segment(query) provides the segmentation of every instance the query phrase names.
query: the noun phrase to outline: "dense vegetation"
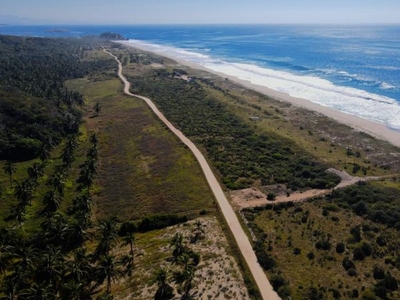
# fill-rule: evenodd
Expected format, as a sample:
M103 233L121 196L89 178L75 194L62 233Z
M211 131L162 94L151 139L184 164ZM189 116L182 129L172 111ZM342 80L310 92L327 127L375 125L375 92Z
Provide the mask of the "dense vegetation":
M329 196L326 198L343 208L352 210L356 214L372 221L392 227L400 231L400 191L395 188L384 188L363 182L359 182L357 185L341 190L336 190Z
M92 191L98 171L99 146L97 134L91 134L87 141L81 139L78 134L81 115L78 106L83 104L83 98L79 93L68 91L64 86L64 80L107 70L113 65L107 60L87 61L81 60L85 51L95 46L84 41L31 38L1 37L0 78L1 158L9 160L2 162L3 173L0 190L0 209L2 217L0 229L0 298L5 299L91 299L98 296L110 298L112 280L124 274L129 275L133 267L133 226L120 230L116 217L92 222L92 210L93 206ZM117 256L113 249L120 243L132 245L127 252ZM41 159L16 164L15 160L26 160L37 156ZM4 174L9 178L8 182L4 180ZM60 142L61 146L54 148Z
M63 82L68 79L82 77L92 72L104 70L111 67L111 62L107 60L87 61L83 60L84 51L94 46L83 41L64 39L27 38L4 36L0 36L0 124L1 128L0 135L0 159L20 161L34 158L39 156L44 147L52 147L59 144L68 134L77 134L81 120L81 114L78 107L83 104L83 97L78 93L66 90Z
M269 274L271 283L284 299L356 299L399 299L398 287L400 276L400 259L397 217L400 198L400 190L396 188L374 183L375 184L361 184L335 191L324 199L319 199L306 203L283 203L245 210L244 212L257 239L254 247L260 264Z
M28 176L13 186L13 174L18 170L10 163L4 164L4 170L10 177L10 185L6 197L12 200L9 207L6 226L1 228L0 253L1 279L0 294L6 299L89 299L102 292L101 284L106 283L104 295L110 294L112 280L123 274L129 274L133 267L133 250L123 257L117 257L112 251L118 242L118 225L116 217L93 223L91 218L93 203L91 191L97 172L99 150L97 137L93 134L90 138L90 147L87 152L85 161L79 165L79 172L72 172L78 145L76 136L69 138L62 151L61 165L55 165L53 174L44 181L46 165L51 164L50 157L43 158L40 163L35 162L28 169ZM66 182L74 178L75 198L65 207ZM134 226L124 226L120 232L124 242L132 245ZM40 219L39 228L27 227L26 219ZM86 249L90 243L95 246L91 252ZM41 195L36 191L47 191Z
M262 185L278 183L286 183L289 189L294 190L306 188L329 188L335 186L339 180L336 176L325 172L326 166L317 162L313 157L301 149L292 142L274 133L266 134L257 133L249 124L236 116L231 107L218 100L218 96L225 96L222 91L214 96L208 90L210 86L207 80L202 82L198 80L190 82L174 79L172 75L165 70L154 70L143 76L129 77L133 87L133 92L149 96L165 114L167 118L171 121L191 139L204 147L213 164L221 174L223 183L230 189L239 189L251 186L255 181L260 180Z

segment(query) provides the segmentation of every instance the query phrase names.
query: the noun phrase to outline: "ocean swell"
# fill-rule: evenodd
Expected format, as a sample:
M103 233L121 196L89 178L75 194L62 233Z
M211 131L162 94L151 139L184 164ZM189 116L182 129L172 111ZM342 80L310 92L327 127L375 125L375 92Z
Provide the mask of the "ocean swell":
M382 123L391 128L400 129L400 104L391 98L351 87L335 85L331 81L314 76L308 75L298 75L290 72L270 69L251 64L245 63L230 62L214 58L209 55L209 51L203 51L208 54L203 54L169 46L153 44L135 40L129 40L134 45L158 53L197 63L208 69L225 74L282 92L286 93L294 97L306 99L318 104L332 108L346 113ZM383 89L393 88L392 86L382 84Z

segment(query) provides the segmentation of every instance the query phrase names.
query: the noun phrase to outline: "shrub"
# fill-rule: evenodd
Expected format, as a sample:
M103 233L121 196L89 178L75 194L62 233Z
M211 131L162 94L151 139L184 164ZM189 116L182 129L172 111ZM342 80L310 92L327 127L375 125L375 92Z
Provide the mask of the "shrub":
M313 252L309 252L307 255L307 257L310 261L311 260L315 258L315 254Z
M276 197L276 196L273 192L269 192L267 195L267 200L274 201Z
M270 280L271 284L274 289L274 290L278 290L278 289L286 284L286 282L284 278L279 274L274 274L271 278Z
M396 279L390 273L386 273L386 274L383 280L382 279L382 283L385 287L387 289L391 291L395 291L398 290L398 283Z
M261 267L265 270L270 270L276 266L276 262L274 260L264 249L263 243L259 242L255 245L255 248L254 248L257 259Z
M357 271L353 268L352 268L348 270L347 269L347 273L348 275L353 277L357 276Z
M148 217L146 217L139 222L138 227L138 231L141 232L145 232L157 229L161 229L170 226L189 221L187 216L180 216L171 214L169 215L155 215Z
M349 257L345 257L342 262L342 265L345 270L348 270L352 268L355 268L355 264L354 263Z
M383 268L379 266L375 265L373 268L373 278L377 280L379 279L383 279L385 276L385 272Z
M370 244L369 244L365 242L364 241L361 247L361 249L365 256L371 256L371 255L373 251L373 249Z
M315 247L319 250L326 250L324 251L330 250L332 245L331 244L328 240L324 239L325 240L321 240L317 242L316 241Z
M345 250L345 244L341 242L339 243L337 243L336 248L336 252L339 254L343 253Z
M353 259L355 260L359 260L361 261L365 259L365 255L361 248L357 247L356 247L353 252Z
M127 221L123 223L122 223L119 230L118 235L122 237L126 236L128 233L132 233L137 231L137 225L131 222Z
M297 248L295 248L293 252L294 255L300 255L301 253L301 249Z
M353 289L351 294L351 298L358 298L359 297L359 293L357 289Z
M386 246L386 241L385 237L381 236L379 236L376 238L376 243L380 246L382 246L380 247Z

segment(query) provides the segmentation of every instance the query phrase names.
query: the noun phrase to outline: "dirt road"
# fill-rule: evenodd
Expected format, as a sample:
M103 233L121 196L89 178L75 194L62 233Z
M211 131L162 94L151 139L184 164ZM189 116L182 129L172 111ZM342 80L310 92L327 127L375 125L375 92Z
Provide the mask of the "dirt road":
M262 206L268 204L275 204L283 202L301 202L309 200L313 198L324 196L330 194L334 190L350 186L356 184L361 181L363 182L381 180L391 178L399 175L397 174L378 176L371 176L363 177L351 176L346 172L331 168L326 171L340 176L341 182L332 189L313 189L302 192L294 192L289 195L290 196L284 195L277 196L274 201L267 200L267 195L255 188L248 188L231 192L230 196L234 205L237 210L242 210L240 209Z
M273 289L264 272L258 263L254 251L248 238L244 232L234 211L227 199L220 185L204 157L194 144L168 121L149 98L133 94L129 92L130 84L126 78L122 75L122 65L118 58L104 49L104 51L116 59L119 65L118 74L124 84L124 90L125 94L141 99L147 103L148 105L157 116L193 153L198 161L220 207L224 217L234 236L240 250L247 263L261 293L264 300L270 300L281 299Z

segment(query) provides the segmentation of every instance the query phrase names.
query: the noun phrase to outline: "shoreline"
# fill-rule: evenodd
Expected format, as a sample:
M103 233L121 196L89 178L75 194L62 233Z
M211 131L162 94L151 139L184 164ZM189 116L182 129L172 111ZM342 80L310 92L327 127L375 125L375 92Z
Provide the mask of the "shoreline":
M179 64L187 66L194 69L198 69L230 80L235 83L241 85L246 88L260 93L279 101L289 103L295 106L304 108L308 110L317 112L354 129L354 130L366 133L378 139L384 140L400 148L400 130L391 129L384 124L369 120L342 112L329 107L323 106L306 99L293 97L286 93L280 92L264 86L258 85L242 79L222 73L211 70L196 63L185 60L171 55L167 55L164 53L160 54L145 47L141 46L125 41L118 41L116 42L129 47L134 48L153 53L157 55L165 57L175 61Z

